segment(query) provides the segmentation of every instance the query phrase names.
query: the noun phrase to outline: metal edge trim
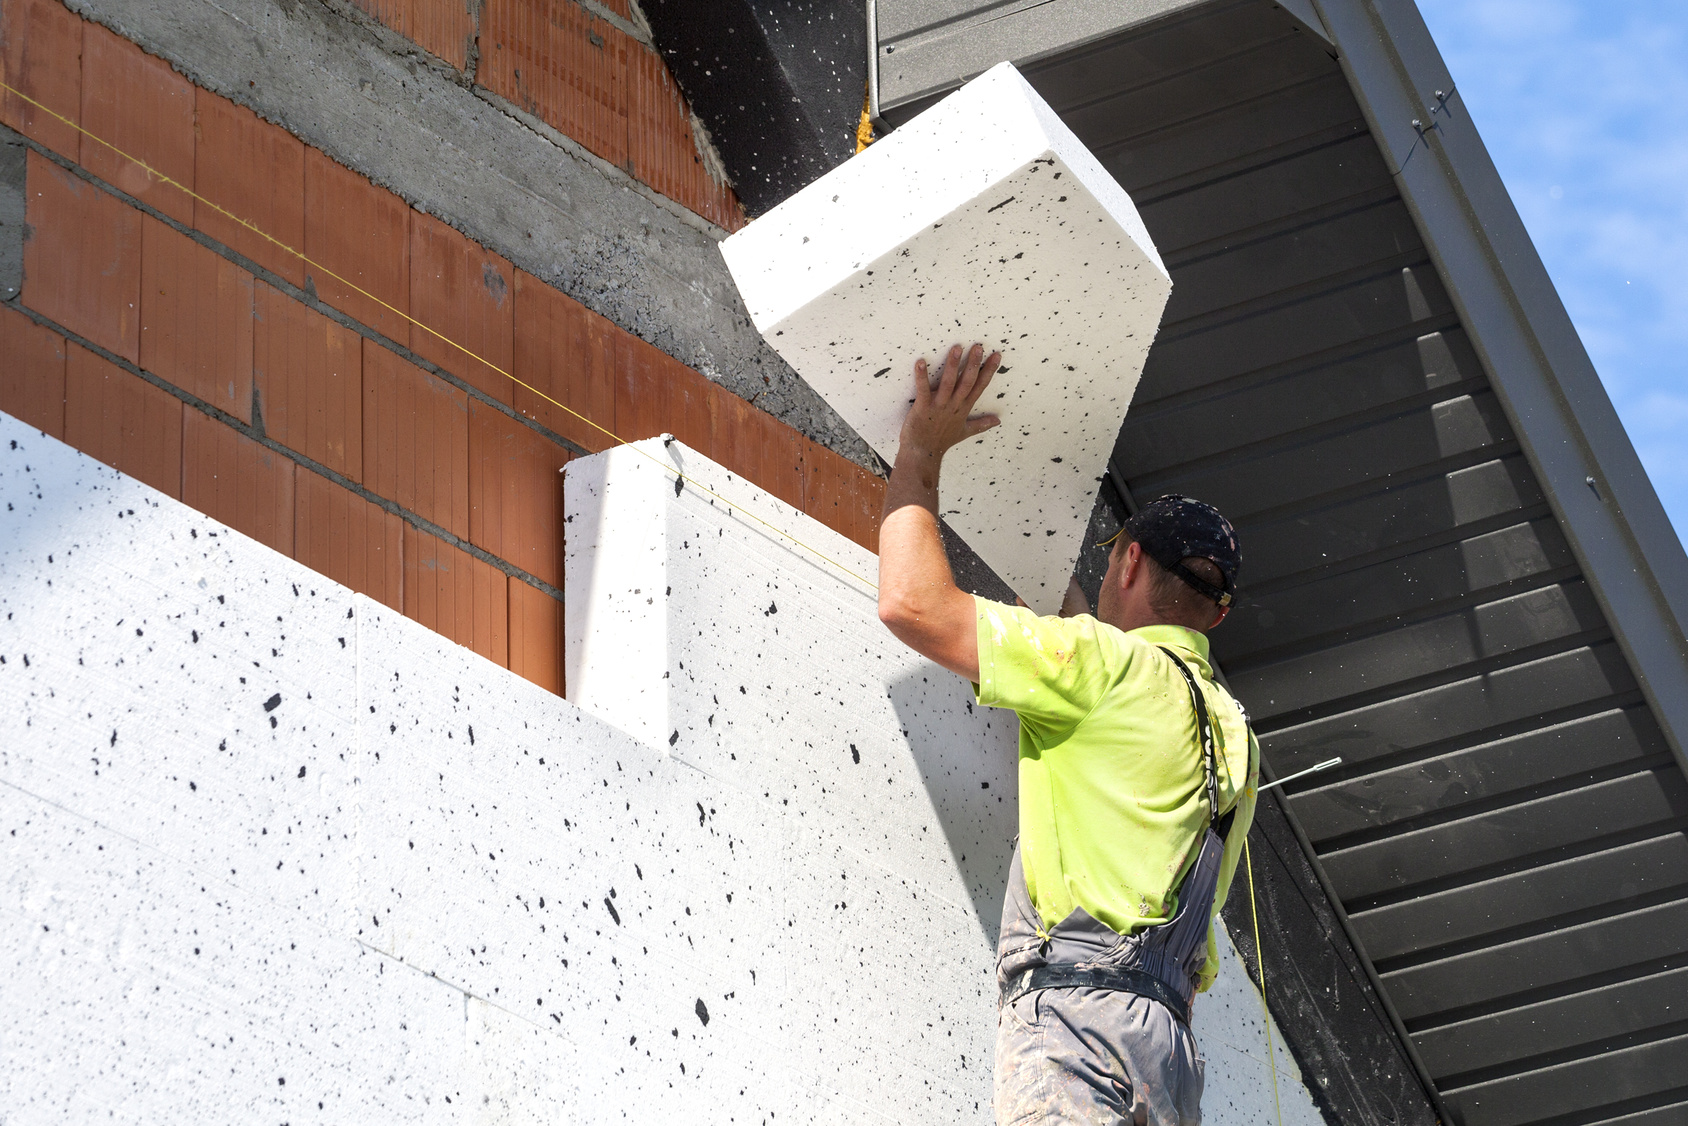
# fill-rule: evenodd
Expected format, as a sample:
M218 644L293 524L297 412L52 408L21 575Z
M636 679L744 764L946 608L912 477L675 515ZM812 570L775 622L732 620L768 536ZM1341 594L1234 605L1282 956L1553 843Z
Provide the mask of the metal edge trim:
M877 0L867 0L865 5L867 25L867 65L869 114L870 120L878 128L881 121L879 88L877 10Z

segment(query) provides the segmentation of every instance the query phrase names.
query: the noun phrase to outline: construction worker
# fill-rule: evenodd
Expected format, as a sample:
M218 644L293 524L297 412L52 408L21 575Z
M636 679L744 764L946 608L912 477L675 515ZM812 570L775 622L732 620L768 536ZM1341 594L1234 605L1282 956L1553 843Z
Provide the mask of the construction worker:
M915 365L915 400L903 425L880 534L880 618L901 641L973 683L979 703L1019 713L1020 833L1009 876L997 961L1000 1004L995 1067L995 1103L998 1126L1032 1123L1120 1123L1191 1126L1199 1121L1204 1064L1189 1026L1190 1005L1214 980L1219 960L1212 920L1226 896L1254 810L1259 752L1240 707L1214 679L1205 634L1228 614L1241 557L1231 526L1213 507L1182 497L1160 497L1131 518L1113 544L1096 614L1040 618L1029 610L970 596L955 586L938 531L939 470L946 450L997 425L997 418L972 413L1001 359L952 348L933 386L924 359Z

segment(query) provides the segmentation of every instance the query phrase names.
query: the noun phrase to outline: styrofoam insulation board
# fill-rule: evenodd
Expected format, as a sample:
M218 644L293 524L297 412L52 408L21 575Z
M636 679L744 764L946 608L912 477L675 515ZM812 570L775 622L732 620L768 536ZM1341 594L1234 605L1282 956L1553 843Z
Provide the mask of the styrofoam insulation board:
M976 919L965 959L988 969L1016 825L1017 725L1013 714L974 706L968 685L901 645L878 621L873 587L878 562L872 553L677 441L652 439L573 461L565 469L565 680L570 701L699 768L805 810L805 822L948 899Z
M1170 295L1171 280L1130 198L1012 66L1003 62L722 242L722 252L756 326L770 343L887 462L895 462L901 423L913 396L913 362L924 355L935 374L949 346L977 342L1003 351L1003 366L978 408L1001 415L1003 426L954 448L945 463L940 507L947 522L1039 613L1055 613L1065 593L1106 464Z
M1000 831L993 753L940 737L977 722L949 677L906 666L885 685L878 648L850 657L843 641L872 626L872 598L787 545L732 543L752 521L703 504L668 522L728 544L681 576L695 591L661 603L691 637L669 643L688 676L666 699L680 738L653 744L628 736L642 702L593 716L171 499L0 414L0 1005L19 1016L0 1030L0 1101L13 1121L157 1122L235 1116L278 1121L560 1121L717 1122L989 1121L990 944L955 844ZM1219 988L1196 1006L1214 1123L1258 1122L1270 1097L1256 995L1227 943ZM1318 1121L1288 1062L1281 1073L1288 1122ZM652 514L636 506L609 512L597 534L613 540ZM837 634L793 629L788 621L834 613L853 623ZM744 576L779 581L774 615ZM661 678L660 668L625 667L625 676Z

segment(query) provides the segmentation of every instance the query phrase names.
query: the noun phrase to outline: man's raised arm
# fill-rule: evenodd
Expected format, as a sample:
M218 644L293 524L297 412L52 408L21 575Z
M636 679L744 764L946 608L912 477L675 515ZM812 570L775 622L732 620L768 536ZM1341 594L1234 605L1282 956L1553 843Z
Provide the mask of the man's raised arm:
M924 358L915 362L915 400L902 426L896 462L889 481L880 535L879 618L900 641L943 667L976 682L979 672L973 597L957 588L943 548L938 523L939 478L942 458L952 446L999 424L996 415L973 415L972 410L1000 364L1000 352L985 356L977 343L964 356L960 345L951 348L934 388Z

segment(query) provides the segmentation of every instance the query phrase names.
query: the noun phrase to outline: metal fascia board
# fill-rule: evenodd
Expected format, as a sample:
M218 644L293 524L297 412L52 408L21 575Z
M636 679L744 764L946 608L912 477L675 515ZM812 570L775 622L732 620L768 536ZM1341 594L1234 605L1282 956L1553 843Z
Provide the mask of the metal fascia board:
M1277 0L1278 4L1314 33L1330 43L1331 37L1314 8L1312 0Z
M878 64L879 53L878 46L877 0L866 0L867 37L868 109L870 122L880 122L881 116Z
M1413 0L1313 0L1339 54L1340 63L1500 400L1678 762L1688 771L1688 559L1453 83Z

